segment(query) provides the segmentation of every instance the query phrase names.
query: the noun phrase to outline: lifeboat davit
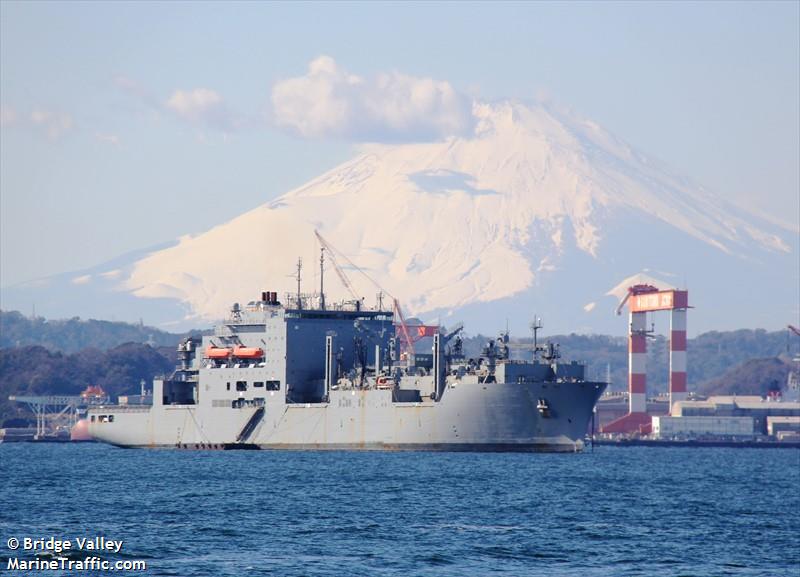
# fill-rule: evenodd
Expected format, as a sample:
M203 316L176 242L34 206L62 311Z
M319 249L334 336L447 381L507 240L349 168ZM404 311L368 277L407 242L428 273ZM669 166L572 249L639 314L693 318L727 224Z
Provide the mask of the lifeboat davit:
M261 348L253 347L248 347L236 346L233 351L233 355L238 358L251 359L256 359L261 358L265 355Z
M219 359L227 358L231 353L230 349L211 346L207 346L205 353L206 358Z

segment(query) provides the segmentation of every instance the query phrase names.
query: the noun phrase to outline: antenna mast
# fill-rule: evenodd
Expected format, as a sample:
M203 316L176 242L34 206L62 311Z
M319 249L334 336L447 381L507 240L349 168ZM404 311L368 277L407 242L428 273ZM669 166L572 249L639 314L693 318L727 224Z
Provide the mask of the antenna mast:
M302 258L298 258L297 265L296 279L297 285L297 308L302 310L301 286L301 276L302 262Z
M540 318L534 315L534 320L530 325L533 335L533 359L535 362L537 354L540 350L538 344L538 332L543 326Z
M320 307L322 311L326 309L325 301L324 286L324 253L325 249L323 245L320 250Z

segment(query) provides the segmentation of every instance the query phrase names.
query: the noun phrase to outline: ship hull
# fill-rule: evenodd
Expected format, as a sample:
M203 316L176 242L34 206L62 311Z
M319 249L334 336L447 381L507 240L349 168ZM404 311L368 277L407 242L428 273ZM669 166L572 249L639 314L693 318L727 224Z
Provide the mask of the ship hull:
M90 433L99 440L125 447L155 447L189 449L243 449L431 451L542 452L572 452L582 450L595 402L605 388L605 384L588 382L483 383L471 382L447 387L438 401L428 399L410 403L393 402L391 390L332 390L326 403L287 404L281 395L267 396L263 407L231 408L230 404L216 403L129 408L109 407L93 410L99 418L90 424ZM544 412L538 404L544 398L548 408Z

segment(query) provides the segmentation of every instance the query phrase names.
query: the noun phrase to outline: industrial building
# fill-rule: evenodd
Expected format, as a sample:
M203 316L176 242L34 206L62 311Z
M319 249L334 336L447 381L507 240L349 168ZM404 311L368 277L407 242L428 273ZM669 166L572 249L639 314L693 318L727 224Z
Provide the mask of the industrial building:
M767 419L767 429L768 435L778 437L792 435L790 436L800 435L800 417L792 416L769 416Z
M787 402L754 396L713 396L704 401L688 400L680 401L674 404L672 410L672 418L695 418L699 417L720 418L749 417L753 422L753 435L770 435L768 424L769 419L775 417L793 417L800 418L800 402Z
M711 437L749 438L754 437L754 421L753 417L707 416L681 417L661 415L652 417L652 436L661 439L674 439L678 438L693 439Z
M639 433L663 440L694 439L713 437L743 440L770 437L777 440L800 441L800 401L783 401L775 398L755 396L713 396L703 400L690 399L676 402L669 414L669 403L667 398L648 399L647 408L648 423L640 429ZM597 428L602 431L607 425L626 413L628 406L626 394L610 393L601 398L596 407Z

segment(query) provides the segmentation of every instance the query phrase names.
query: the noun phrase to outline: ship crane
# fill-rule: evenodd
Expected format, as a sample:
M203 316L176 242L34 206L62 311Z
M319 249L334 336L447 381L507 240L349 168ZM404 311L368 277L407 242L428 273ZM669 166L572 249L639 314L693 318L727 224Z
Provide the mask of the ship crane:
M463 330L464 326L462 322L458 322L452 330L449 331L441 337L442 344L446 344L454 337Z
M361 298L359 297L351 283L338 262L336 256L336 252L332 246L322 236L319 232L315 230L315 234L323 249L328 251L329 258L333 265L334 269L345 288L346 288L356 302L360 302Z
M413 345L414 341L411 336L398 299L394 297L387 291L382 286L348 258L334 247L315 229L315 235L321 244L328 252L332 263L337 274L345 287L353 297L358 304L362 299L358 296L352 284L337 260L337 253L350 266L367 278L371 283L383 293L387 294L393 301L393 310L397 318L400 327L401 345L401 352L409 353L413 351Z
M407 324L401 309L398 299L393 298L393 308L399 322L401 337L401 354L410 354L413 350L413 341L410 335Z
M463 323L459 322L453 329L441 336L440 345L447 347L447 353L449 358L463 358L463 343L460 337L456 339L453 347L446 346L453 338L457 337L464 327Z

